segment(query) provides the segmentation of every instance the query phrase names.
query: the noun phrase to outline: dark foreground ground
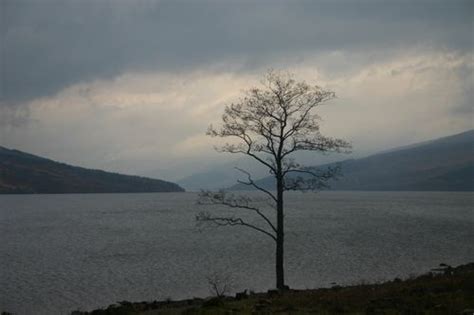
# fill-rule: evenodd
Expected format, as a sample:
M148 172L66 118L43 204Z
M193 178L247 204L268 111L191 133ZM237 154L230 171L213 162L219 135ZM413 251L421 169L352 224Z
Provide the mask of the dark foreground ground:
M107 308L88 312L75 311L71 315L110 315L141 314L145 315L164 314L375 314L453 314L474 315L474 262L453 268L445 265L426 274L405 280L396 279L392 281L376 284L366 284L343 287L335 287L327 289L303 290L292 290L282 293L270 291L266 293L241 294L237 297L233 297L198 299L199 298L179 301L129 302L120 302Z
M442 264L439 268L418 277L404 280L397 279L387 282L375 284L366 284L343 287L335 287L327 289L301 290L292 290L282 293L271 291L266 293L242 294L236 297L193 299L179 301L129 302L120 302L103 309L87 312L75 311L70 315L110 315L141 314L145 315L164 314L375 314L453 314L474 315L474 262L453 268Z

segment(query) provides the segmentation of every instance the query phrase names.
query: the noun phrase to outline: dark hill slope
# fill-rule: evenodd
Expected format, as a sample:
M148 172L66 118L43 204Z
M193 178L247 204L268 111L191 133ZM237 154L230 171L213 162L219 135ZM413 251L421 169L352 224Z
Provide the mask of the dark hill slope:
M0 193L117 193L140 192L177 192L184 191L181 187L173 183L160 180L134 176L124 175L97 170L93 170L69 165L15 150L11 150L0 146Z
M365 158L348 160L337 163L342 167L343 177L331 183L332 190L404 190L427 191L431 190L438 191L474 191L474 129L463 133L388 151L370 156ZM267 177L258 181L258 184L271 189L274 183L272 178ZM247 186L236 185L231 189L242 189ZM314 168L324 168L329 165L322 165Z

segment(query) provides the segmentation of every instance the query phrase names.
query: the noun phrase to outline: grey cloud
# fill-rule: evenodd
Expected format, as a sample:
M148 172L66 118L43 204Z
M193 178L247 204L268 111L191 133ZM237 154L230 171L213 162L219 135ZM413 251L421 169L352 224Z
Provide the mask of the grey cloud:
M465 65L461 66L456 69L456 74L460 79L462 83L460 94L461 95L458 105L453 107L453 113L458 115L463 116L471 117L471 126L474 127L474 121L473 123L474 113L474 65L472 64L470 65Z
M113 77L126 71L179 71L210 63L239 58L247 60L249 69L256 63L269 63L268 59L275 56L290 57L309 51L346 50L392 50L420 44L463 51L472 51L473 45L472 35L474 2L470 1L357 1L301 1L297 2L275 1L262 1L255 3L244 1L219 2L215 1L123 1L65 1L1 0L1 79L0 104L15 104L38 97L50 95L67 86L78 82Z

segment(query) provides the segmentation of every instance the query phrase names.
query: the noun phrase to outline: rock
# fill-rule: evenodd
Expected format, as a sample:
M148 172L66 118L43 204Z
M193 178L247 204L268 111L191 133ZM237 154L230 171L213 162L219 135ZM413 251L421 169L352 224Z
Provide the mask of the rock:
M238 300L247 299L248 297L247 293L247 289L245 289L245 290L241 292L237 292L235 297L237 301Z

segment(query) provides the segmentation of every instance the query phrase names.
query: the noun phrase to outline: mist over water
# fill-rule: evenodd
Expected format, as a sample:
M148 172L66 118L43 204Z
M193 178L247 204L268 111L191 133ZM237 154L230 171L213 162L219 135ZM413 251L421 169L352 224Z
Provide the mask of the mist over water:
M0 310L21 314L65 314L76 309L88 310L124 300L138 301L170 298L174 299L209 296L205 277L213 272L229 273L234 279L235 292L245 289L259 291L274 288L274 244L270 238L242 227L198 230L194 217L203 208L195 204L198 195L192 193L152 193L142 194L0 195L0 267ZM288 194L286 201L286 282L293 288L311 288L368 281L379 281L425 272L441 263L454 265L474 261L474 227L473 193L441 192L326 192L318 194Z

